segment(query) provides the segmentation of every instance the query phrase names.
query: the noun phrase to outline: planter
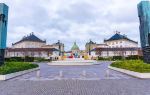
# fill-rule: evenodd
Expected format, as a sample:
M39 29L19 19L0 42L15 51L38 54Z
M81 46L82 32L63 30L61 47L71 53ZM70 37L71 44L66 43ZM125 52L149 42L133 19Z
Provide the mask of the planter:
M108 68L113 70L117 71L130 75L134 77L141 78L143 79L150 78L150 73L141 73L128 70L123 69L110 66L108 66Z
M7 80L21 75L32 72L40 69L38 68L40 67L36 68L35 68L27 70L17 72L4 75L0 75L0 80Z

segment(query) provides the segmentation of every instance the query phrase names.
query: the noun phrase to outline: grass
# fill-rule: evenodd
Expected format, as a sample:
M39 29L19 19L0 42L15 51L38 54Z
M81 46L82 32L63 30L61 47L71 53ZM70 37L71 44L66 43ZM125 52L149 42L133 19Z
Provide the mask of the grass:
M145 63L141 60L125 60L123 61L118 61L111 64L112 67L115 67L128 70L137 72L142 73L150 73L150 64L147 64Z
M38 65L37 64L33 64L25 62L26 63L22 62L6 62L5 64L0 67L0 75L3 75L13 73L20 71L22 71L34 68L38 67Z

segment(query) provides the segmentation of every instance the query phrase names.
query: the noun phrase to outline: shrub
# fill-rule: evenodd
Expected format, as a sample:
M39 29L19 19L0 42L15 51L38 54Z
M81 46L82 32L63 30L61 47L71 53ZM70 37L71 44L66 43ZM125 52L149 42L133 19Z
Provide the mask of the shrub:
M113 56L112 60L123 60L125 58L122 56Z
M138 60L138 59L142 60L144 58L141 56L136 55L132 55L125 58L128 60Z
M24 60L24 58L20 57L13 57L9 58L5 58L5 61L8 62L23 62Z
M34 62L34 57L25 56L25 62Z
M97 60L107 61L111 61L112 59L112 57L105 57L107 58L103 57L100 57L98 56Z
M1 75L8 74L20 71L22 71L34 68L38 67L38 65L36 64L27 63L17 62L8 62L6 63L0 67L0 73Z
M50 61L50 59L41 58L37 57L38 58L34 58L35 63L36 62L39 62Z
M141 60L125 60L123 61L118 61L111 64L111 66L115 67L129 70L137 72L146 73L150 72L150 64L147 64L145 63Z

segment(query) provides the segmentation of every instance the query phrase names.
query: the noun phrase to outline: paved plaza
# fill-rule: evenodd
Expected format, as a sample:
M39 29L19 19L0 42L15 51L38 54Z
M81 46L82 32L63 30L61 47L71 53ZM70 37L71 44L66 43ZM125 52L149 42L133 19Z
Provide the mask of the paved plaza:
M62 80L66 79L65 80L69 79L86 80L93 80L110 79L132 79L133 77L126 75L122 73L111 70L108 69L108 65L112 62L99 62L99 65L82 66L52 66L48 65L45 63L39 63L40 67L40 71L36 71L28 74L26 74L22 76L17 77L11 80L36 80L34 81L43 80Z
M108 70L108 65L112 62L100 62L100 64L99 65L85 66L50 66L45 63L38 63L40 66L40 72L38 71L32 72L12 79L5 81L0 81L0 95L150 95L150 80L145 80L134 78L130 76L111 70Z

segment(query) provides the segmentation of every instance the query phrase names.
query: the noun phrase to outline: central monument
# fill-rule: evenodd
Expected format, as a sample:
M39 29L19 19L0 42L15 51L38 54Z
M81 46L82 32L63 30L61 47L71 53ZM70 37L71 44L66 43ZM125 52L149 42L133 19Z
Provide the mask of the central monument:
M0 3L0 65L4 64L4 57L6 45L7 31L8 16L8 6L3 3Z
M71 49L71 51L67 52L66 57L62 60L57 61L53 61L50 63L47 64L49 65L93 65L97 64L96 61L92 60L85 60L81 54L81 52L79 48L79 47L75 41Z

